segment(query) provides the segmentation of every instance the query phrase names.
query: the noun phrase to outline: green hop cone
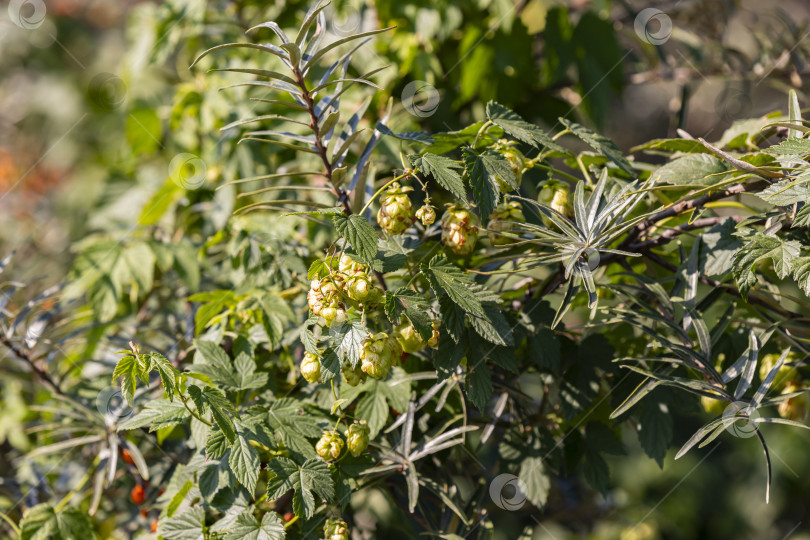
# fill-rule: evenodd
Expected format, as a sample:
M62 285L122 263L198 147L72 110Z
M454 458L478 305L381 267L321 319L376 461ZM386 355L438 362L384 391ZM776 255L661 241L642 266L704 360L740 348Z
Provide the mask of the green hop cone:
M521 182L524 168L525 168L525 159L523 155L518 149L514 147L514 142L503 139L496 144L496 150L508 160L517 185L519 186ZM495 178L502 193L512 192L515 188L497 175Z
M779 403L777 408L778 412L781 417L795 421L802 421L806 418L807 414L810 409L810 393L804 393L785 400ZM804 387L801 381L795 380L787 383L781 393L786 394L796 392L803 389Z
M405 323L397 327L395 336L397 341L404 352L409 353L418 352L428 346L435 349L438 345L439 334L437 322L432 323L433 328L431 337L427 341L423 341L420 335L410 322L406 321Z
M343 450L344 443L340 435L337 431L323 431L322 437L316 444L316 451L319 456L326 461L338 458Z
M493 245L507 245L515 242L515 239L504 236L496 233L502 232L511 233L515 230L515 223L521 223L526 221L519 202L513 201L512 202L499 204L490 216L490 220L488 225L488 229L493 232L490 233L490 240Z
M346 314L345 307L340 298L340 287L336 282L336 278L328 276L321 279L313 279L311 282L311 287L307 295L309 308L314 315L322 317L326 321L326 325L330 327L335 323L339 324L346 320Z
M785 364L797 361L799 358L797 354L790 352L787 356L784 363L777 374L769 389L769 393L779 392L784 389L788 382L794 380L798 377L798 371L793 367L785 365ZM762 357L759 372L760 380L764 381L778 360L780 356L779 354L767 354Z
M340 519L335 519L331 518L326 520L323 531L324 531L324 535L323 540L349 540L349 530L346 522Z
M361 383L366 381L367 376L361 369L360 363L352 367L347 363L342 369L342 373L347 384L351 386L356 386Z
M318 356L310 353L305 353L304 357L301 362L300 369L302 376L310 383L316 382L320 379L321 373L321 363Z
M367 272L369 268L367 265L354 261L350 256L345 253L341 255L339 262L339 271L346 274L352 274L359 271L362 272Z
M352 274L347 275L345 282L347 295L354 301L367 304L379 301L383 294L381 289L377 286L369 275L362 271L357 271Z
M413 207L407 192L412 191L411 187L401 187L398 182L394 182L381 198L379 210L377 216L377 221L381 228L392 235L402 234L414 221Z
M369 437L370 429L365 420L358 420L349 426L347 434L347 441L348 449L354 457L357 457L367 449L369 442Z
M566 217L572 219L574 215L573 208L570 198L570 190L567 184L556 180L548 180L539 195L539 201L545 204ZM555 226L553 221L544 216L542 221L549 227Z
M371 335L363 341L359 355L362 362L361 369L364 373L373 378L378 379L383 379L388 373L391 367L398 364L401 349L397 341L384 332Z
M422 341L420 335L408 321L396 328L396 338L403 351L407 353L414 353L424 349L426 343Z
M468 210L458 205L451 205L445 212L441 221L442 234L441 238L443 244L456 254L463 255L471 253L475 246L479 233L478 227L480 222L477 216Z
M424 205L417 210L416 216L421 222L425 227L432 225L435 221L436 217L435 208L426 201Z

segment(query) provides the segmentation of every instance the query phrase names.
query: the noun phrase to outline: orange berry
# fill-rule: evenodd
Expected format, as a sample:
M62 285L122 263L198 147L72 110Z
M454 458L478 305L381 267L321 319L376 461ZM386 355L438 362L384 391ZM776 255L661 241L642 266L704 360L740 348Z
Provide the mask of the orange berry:
M283 517L284 521L286 522L290 522L294 517L294 513L290 512L286 512Z
M158 519L153 519L153 521L151 523L151 532L155 533L156 531L157 533L158 525Z
M138 505L142 504L145 500L145 493L144 488L140 485L136 485L131 491L131 499L134 504Z
M134 461L130 452L128 449L122 449L121 454L122 460L126 463L130 465L134 465Z

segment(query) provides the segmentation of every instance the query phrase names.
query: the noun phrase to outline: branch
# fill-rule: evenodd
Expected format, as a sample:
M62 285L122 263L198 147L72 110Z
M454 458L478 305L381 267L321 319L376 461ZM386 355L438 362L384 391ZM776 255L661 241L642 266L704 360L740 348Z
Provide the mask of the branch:
M34 373L43 383L52 388L53 391L61 395L65 395L61 388L51 377L45 370L37 365L28 352L20 349L7 337L3 335L0 335L0 343L13 353L17 358L25 362L31 369Z
M701 218L689 223L684 224L668 229L656 237L642 242L634 243L629 246L629 251L638 251L647 249L667 243L679 235L686 232L701 228L712 226L727 219L731 219L738 223L747 218L740 216L719 216L717 217Z

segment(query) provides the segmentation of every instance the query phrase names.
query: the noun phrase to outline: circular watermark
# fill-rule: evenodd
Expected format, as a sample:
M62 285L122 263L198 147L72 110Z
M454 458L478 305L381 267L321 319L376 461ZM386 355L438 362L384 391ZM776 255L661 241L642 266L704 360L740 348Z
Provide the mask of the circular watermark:
M133 409L126 401L118 387L109 387L102 390L98 395L96 399L96 407L99 413L104 416L107 425L113 425L128 418L133 415Z
M359 33L362 23L362 15L360 11L353 7L347 6L339 13L333 10L329 17L328 29L331 34L338 38L343 38L355 35Z
M10 0L8 7L8 12L10 20L16 25L23 29L32 30L37 28L43 24L45 20L47 11L46 6L43 0Z
M727 86L718 95L715 101L715 108L718 115L721 119L727 122L732 122L742 118L751 116L751 111L753 104L748 92L742 88L737 86Z
M94 76L89 85L88 90L88 97L93 107L102 112L108 112L117 108L124 102L127 91L126 85L121 78L110 73L103 72Z
M749 438L755 435L756 431L756 420L761 417L756 408L745 402L733 402L725 408L722 416L724 425L726 430L733 435L740 438Z
M411 81L404 88L401 95L401 101L404 108L412 115L422 118L432 116L438 108L440 100L439 91L432 85L424 81Z
M170 177L177 185L188 190L195 190L202 186L205 181L207 172L207 168L203 160L194 154L186 153L180 153L173 158L168 169Z
M667 14L660 10L655 8L647 8L638 13L634 21L634 28L635 32L641 40L656 46L666 43L670 38L673 28L671 19Z
M509 474L501 474L494 478L489 487L489 493L491 498L495 505L504 510L512 511L516 511L523 507L527 499L527 487L523 481L516 476Z
M587 263L589 268L592 272L596 270L599 266L601 262L601 258L600 254L598 250L593 248L587 248L582 256Z

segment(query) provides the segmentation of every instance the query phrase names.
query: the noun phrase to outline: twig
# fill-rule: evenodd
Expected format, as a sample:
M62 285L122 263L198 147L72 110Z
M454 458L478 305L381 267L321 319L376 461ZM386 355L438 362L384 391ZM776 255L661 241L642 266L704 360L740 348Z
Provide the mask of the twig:
M27 352L18 348L7 336L0 336L0 343L13 353L17 358L25 362L42 382L49 386L57 393L65 397L65 394L60 387L43 368L39 367Z

